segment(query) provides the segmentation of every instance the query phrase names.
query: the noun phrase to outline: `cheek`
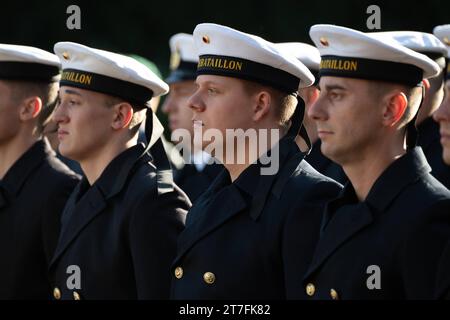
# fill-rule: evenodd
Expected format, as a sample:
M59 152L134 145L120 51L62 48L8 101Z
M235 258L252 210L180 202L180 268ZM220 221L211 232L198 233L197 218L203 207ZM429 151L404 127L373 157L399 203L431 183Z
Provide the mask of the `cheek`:
M444 162L448 165L450 165L450 146L443 146L443 156Z
M95 141L95 137L100 135L107 130L111 130L110 115L105 112L92 110L87 113L85 109L76 114L72 115L71 119L72 123L77 135L83 140L87 139Z

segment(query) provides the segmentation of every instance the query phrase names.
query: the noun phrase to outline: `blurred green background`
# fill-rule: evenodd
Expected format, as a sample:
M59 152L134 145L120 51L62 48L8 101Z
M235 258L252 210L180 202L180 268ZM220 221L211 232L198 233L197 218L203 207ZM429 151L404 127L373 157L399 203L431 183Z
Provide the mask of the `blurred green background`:
M331 23L367 31L366 22L369 16L365 11L370 4L377 4L381 10L381 31L396 30L414 30L431 32L435 25L450 23L450 1L434 0L418 1L370 1L344 0L340 1L320 0L307 1L281 0L229 0L215 1L211 0L175 1L166 0L92 1L57 1L52 2L34 1L9 1L3 1L0 11L0 42L35 46L51 51L54 43L60 41L73 41L98 48L117 52L138 54L155 62L162 72L163 76L167 76L170 53L168 43L170 36L179 32L191 33L197 24L203 22L211 22L228 25L245 32L256 34L274 42L297 41L310 42L308 31L311 25L319 23ZM66 13L67 6L77 4L81 10L81 30L69 30L66 26L66 21L70 15Z

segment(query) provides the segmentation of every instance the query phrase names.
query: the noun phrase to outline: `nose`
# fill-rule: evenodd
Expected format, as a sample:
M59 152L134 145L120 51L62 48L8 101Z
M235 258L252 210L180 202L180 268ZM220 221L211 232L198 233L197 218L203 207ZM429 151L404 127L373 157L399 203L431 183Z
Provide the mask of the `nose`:
M201 112L205 111L206 107L202 98L201 99L201 95L200 90L197 90L188 100L188 105L191 110L195 112Z
M318 99L307 108L307 114L309 118L315 121L322 121L327 119L327 114L325 106L325 103L321 95L319 95Z
M173 96L170 92L168 96L167 96L161 109L163 113L168 114L172 112L173 112L174 103L173 102Z
M63 104L57 104L57 105L54 112L51 120L58 124L61 123L68 122L67 110Z
M446 98L442 103L440 107L435 111L433 115L433 119L437 122L444 121L450 121L450 97L446 97Z

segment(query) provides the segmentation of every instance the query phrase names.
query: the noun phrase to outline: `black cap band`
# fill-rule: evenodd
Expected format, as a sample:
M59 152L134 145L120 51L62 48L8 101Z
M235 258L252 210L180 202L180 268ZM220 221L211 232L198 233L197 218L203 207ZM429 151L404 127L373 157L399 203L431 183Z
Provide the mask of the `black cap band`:
M180 82L182 81L195 80L197 75L197 64L196 62L192 62L184 61L182 60L176 69L172 70L170 74L164 81L170 84L171 83Z
M203 75L207 74L231 77L252 81L266 85L290 94L295 94L299 88L300 79L289 73L279 69L263 64L240 58L226 56L210 55L204 55L200 56L197 68L197 75Z
M0 64L0 78L4 79L21 80L31 80L38 81L55 82L59 80L59 67L55 66L42 64L38 63L18 62L14 61L2 61Z
M375 80L393 82L407 85L412 87L417 85L423 80L423 69L413 65L395 62L359 58L324 55L321 60L319 74L321 76L331 76L355 78L370 80Z
M94 73L73 69L64 69L60 81L60 86L71 86L98 92L122 98L126 101L131 103L135 103L141 106L145 106L149 107L146 102L150 101L153 95L153 91L146 87L125 81L110 77Z

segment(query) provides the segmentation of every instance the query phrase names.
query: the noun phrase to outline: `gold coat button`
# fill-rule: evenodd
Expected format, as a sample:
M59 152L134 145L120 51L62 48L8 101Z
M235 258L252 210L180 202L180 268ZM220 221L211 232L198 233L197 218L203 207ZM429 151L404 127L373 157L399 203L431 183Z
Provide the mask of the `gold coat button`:
M203 277L204 281L208 284L212 284L214 283L216 278L214 274L215 273L210 272L206 272Z
M181 267L177 267L174 272L175 276L177 279L181 279L183 275L183 269Z
M81 300L81 298L78 292L74 291L73 294L73 299L76 300Z
M339 296L336 290L335 289L331 289L330 291L330 295L333 300L339 300Z
M306 292L308 296L313 296L315 292L315 287L312 283L308 283L306 287Z
M60 288L55 287L53 291L53 295L56 300L60 300L61 298L61 293L59 289Z

